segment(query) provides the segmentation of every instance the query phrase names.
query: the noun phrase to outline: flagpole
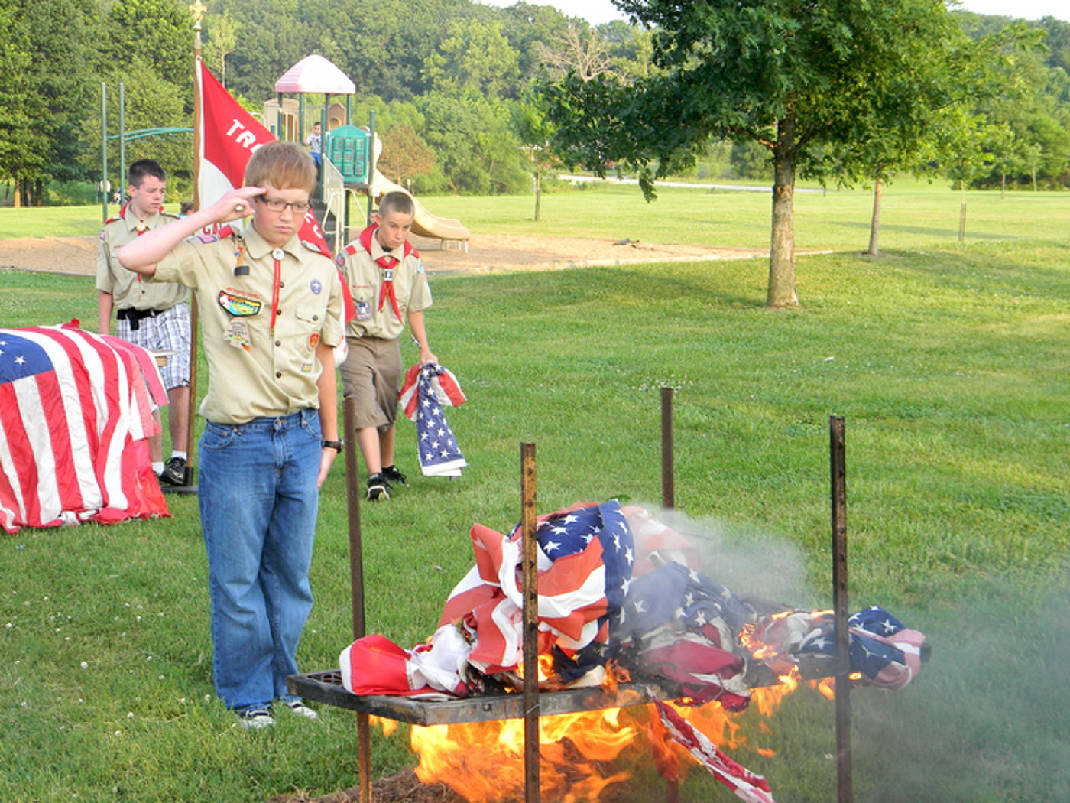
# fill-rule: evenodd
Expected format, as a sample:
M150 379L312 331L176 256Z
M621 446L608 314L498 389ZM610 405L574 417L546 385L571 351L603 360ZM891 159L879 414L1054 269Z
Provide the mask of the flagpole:
M193 4L189 7L194 19L194 85L195 91L193 135L193 211L199 211L199 181L202 141L202 93L201 78L202 62L201 21L206 10L201 0L194 0ZM195 424L197 411L196 397L198 306L195 292L190 295L190 359L189 405L187 419L187 439L186 443L187 461L185 485L192 486L191 492L195 492L193 455L194 451Z

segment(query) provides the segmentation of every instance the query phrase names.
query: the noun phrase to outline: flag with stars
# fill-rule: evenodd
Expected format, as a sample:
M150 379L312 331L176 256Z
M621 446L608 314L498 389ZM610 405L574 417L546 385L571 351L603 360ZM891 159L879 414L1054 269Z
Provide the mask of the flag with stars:
M637 578L630 585L620 616L620 636L640 676L646 675L666 678L677 683L684 694L700 704L716 699L728 710L742 710L749 702L751 693L744 679L745 661L736 652L736 632L754 618L754 610L725 586L712 582L708 577L677 562L668 562L654 571Z
M860 672L865 683L893 689L901 688L916 675L920 667L921 646L926 638L920 632L908 629L894 616L877 604L850 616L848 620L850 668L852 672ZM801 640L797 652L800 658L815 656L830 659L835 656L835 621L831 612L823 612L814 618L811 628Z
M169 514L151 467L146 438L157 430L152 417L153 401L159 399L162 388L154 362L141 349L109 337L97 336L70 325L62 327L33 327L22 329L0 329L0 524L10 533L23 526L46 527L91 520L103 523ZM146 371L154 375L155 381L146 381Z
M634 553L633 539L619 504L614 500L600 504L574 507L538 518L538 614L541 653L552 652L559 675L570 681L609 659L617 616L630 580ZM468 662L489 674L515 668L522 659L523 592L520 583L522 549L519 525L508 537L478 524L470 531L477 563L454 589L444 608L439 625L460 623L475 641Z
M417 363L407 370L399 395L399 403L407 417L415 421L417 427L418 453L422 472L426 476L460 476L462 468L467 465L443 413L443 406L458 406L467 401L455 377L449 370L433 362L422 366Z

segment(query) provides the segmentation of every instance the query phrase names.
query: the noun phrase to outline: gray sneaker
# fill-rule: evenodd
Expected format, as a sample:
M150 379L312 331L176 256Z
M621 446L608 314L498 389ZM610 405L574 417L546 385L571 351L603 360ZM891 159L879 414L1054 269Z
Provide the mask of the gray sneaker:
M272 727L276 724L275 720L267 709L258 708L256 709L249 709L239 713L239 722L244 729L257 730Z
M296 716L312 720L319 720L318 713L304 704L303 701L299 700L289 700L284 702L285 707Z

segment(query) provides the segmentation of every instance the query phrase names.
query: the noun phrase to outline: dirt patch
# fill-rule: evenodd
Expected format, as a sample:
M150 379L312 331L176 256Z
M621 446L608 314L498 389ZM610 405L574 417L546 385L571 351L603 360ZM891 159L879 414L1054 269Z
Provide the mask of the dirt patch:
M443 783L424 784L419 781L414 771L409 769L381 779L372 784L372 799L377 803L464 803L464 799ZM280 795L269 798L265 803L357 803L360 799L360 787L357 785L345 790L337 791L321 797L311 797L304 795Z
M574 238L476 235L471 238L466 251L458 243L420 237L412 237L413 245L420 251L426 268L432 272L500 272L514 270L549 270L576 267L640 264L647 263L739 259L768 256L768 251L756 249L705 247L641 242L628 240L615 241ZM94 275L98 237L43 237L0 240L0 267L80 275Z

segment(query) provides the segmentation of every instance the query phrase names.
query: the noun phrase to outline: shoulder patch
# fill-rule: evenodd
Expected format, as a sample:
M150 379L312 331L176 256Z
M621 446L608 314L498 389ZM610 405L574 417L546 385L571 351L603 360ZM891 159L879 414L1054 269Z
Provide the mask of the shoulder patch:
M195 235L196 239L203 243L212 243L217 241L221 238L215 234L207 234L203 232Z

